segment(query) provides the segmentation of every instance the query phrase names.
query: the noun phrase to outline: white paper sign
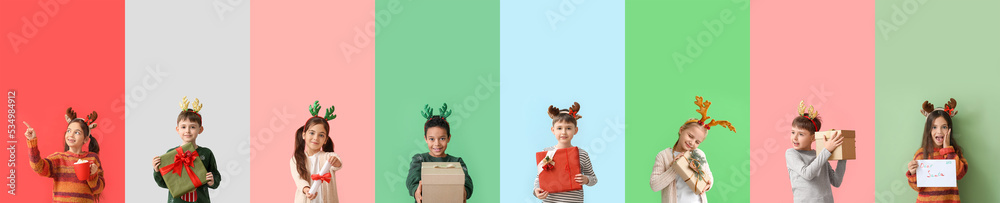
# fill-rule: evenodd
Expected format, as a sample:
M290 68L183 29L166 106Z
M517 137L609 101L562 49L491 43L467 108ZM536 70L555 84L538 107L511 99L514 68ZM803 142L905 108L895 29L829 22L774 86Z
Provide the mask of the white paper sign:
M955 160L951 159L947 159L945 160L918 160L918 166L916 175L917 179L917 187L957 187L957 177Z

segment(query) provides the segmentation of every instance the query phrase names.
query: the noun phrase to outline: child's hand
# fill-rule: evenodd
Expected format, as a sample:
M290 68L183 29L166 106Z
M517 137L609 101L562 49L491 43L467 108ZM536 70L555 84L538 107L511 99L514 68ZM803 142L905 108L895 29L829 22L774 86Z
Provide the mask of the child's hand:
M918 162L916 160L912 160L912 161L908 163L908 169L910 173L911 174L915 175L916 170L918 167Z
M707 183L707 185L703 191L701 191L701 194L703 194L708 191L712 187L713 183L713 181L712 180L708 180Z
M582 184L580 185L585 185L589 183L589 179L581 174L577 174L575 177L575 180L576 182Z
M341 167L342 165L342 164L337 156L333 156L329 158L329 162L331 166L336 167Z
M23 121L23 123L27 128L26 132L25 130L25 135L28 140L34 139L36 137L35 132L35 130L27 123L25 122L27 121Z
M830 152L832 152L843 143L843 137L839 131L838 131L836 132L835 132L832 138L827 138L825 137L823 138L828 140L825 144L825 148Z
M208 183L206 183L210 186L214 186L214 177L213 173L210 172L206 174L206 179Z
M676 162L677 160L682 158L685 157L685 156L687 152L683 152L681 153L676 156L675 155L672 162Z
M159 156L157 156L153 158L152 162L154 169L154 171L158 171L161 159Z
M98 172L98 168L97 164L91 163L90 166L90 174L93 175L97 173Z
M421 196L422 190L422 181L419 181L418 184L418 186L414 194L415 201L418 203L422 203L422 194Z
M534 195L539 199L546 199L549 193L545 191L540 188L534 188Z
M303 192L309 200L311 200L315 199L318 193L316 194L312 194L308 193L311 187L310 186L307 186L303 187Z
M950 129L948 129L949 132L947 133L945 133L943 145L943 147L951 147L950 143Z

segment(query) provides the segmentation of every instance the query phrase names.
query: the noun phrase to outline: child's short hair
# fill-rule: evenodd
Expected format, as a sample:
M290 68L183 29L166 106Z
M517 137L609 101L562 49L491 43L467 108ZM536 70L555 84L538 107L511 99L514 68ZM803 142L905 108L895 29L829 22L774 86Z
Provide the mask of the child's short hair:
M795 119L793 119L792 126L796 128L800 128L814 133L821 129L822 123L821 118L817 117L814 119L807 118L808 114L805 114L807 115L795 117Z
M575 102L569 109L559 109L551 105L548 109L549 116L553 119L552 123L553 125L558 122L565 122L572 123L574 126L577 125L577 120L583 117L578 114L580 107L579 103Z
M444 117L438 116L433 116L425 122L424 128L425 138L426 136L427 130L433 127L440 127L446 131L446 134L449 139L451 135L450 132L450 126L449 124Z
M199 126L202 125L202 120L201 116L197 113L192 111L181 111L177 118L177 124L181 121L186 120L197 123Z

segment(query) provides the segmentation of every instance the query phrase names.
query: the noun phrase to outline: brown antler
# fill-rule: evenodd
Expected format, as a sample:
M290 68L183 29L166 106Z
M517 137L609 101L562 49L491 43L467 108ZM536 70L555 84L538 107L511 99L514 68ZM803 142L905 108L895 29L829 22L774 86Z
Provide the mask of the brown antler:
M69 107L66 112L65 116L67 123L71 122L73 119L77 118L77 114L76 113L72 108L73 107Z
M698 121L703 123L711 117L707 116L707 111L712 102L707 101L703 101L703 98L700 96L696 96L696 99L695 104L700 107L699 108L696 112L700 113L703 117Z
M957 101L953 98L951 98L949 102L946 103L946 106L951 107L953 110L956 107L957 103Z
M574 103L569 109L570 112L573 112L574 119L580 119L583 117L578 114L580 109L580 105L578 102L574 102Z
M551 105L550 106L548 109L548 113L550 117L550 118L554 119L559 115L560 111L559 109Z
M93 111L92 113L87 116L87 121L89 122L89 126L87 126L91 129L93 129L97 127L96 120L98 117L98 115L96 111Z
M709 128L717 125L722 126L734 132L735 134L736 130L735 129L729 121L722 120L718 121L717 121L713 119L709 123L705 125L707 129L708 128Z
M925 101L922 105L921 113L925 116L929 115L928 114L934 110L934 105L930 103L928 102L930 101Z

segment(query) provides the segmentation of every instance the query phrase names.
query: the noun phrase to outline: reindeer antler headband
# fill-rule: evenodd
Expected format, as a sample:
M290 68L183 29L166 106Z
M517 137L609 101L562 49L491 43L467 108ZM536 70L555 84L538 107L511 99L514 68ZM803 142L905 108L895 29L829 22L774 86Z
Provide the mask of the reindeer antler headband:
M179 105L182 111L194 112L196 114L200 117L201 116L199 113L203 106L197 98L195 100L193 106L192 104L192 108L188 108L189 104L190 104L186 96L185 95L179 103Z
M78 119L84 121L89 129L94 129L97 127L96 120L98 118L98 114L94 110L91 114L87 115L86 119L81 118L77 118L77 114L76 113L72 108L73 107L69 107L66 112L65 117L67 123L71 123L73 121Z
M438 117L444 120L447 122L446 118L450 116L453 110L449 110L447 105L445 102L442 107L439 109L441 114L439 115L434 115L434 109L430 108L428 103L425 107L421 114L425 119L429 120L433 118Z
M582 116L578 114L580 109L580 106L578 102L574 102L574 104L569 108L565 110L561 110L551 105L550 106L548 110L549 117L554 119L555 118L559 115L564 113L569 115L575 119L577 120L582 119Z
M817 124L816 126L815 120L818 116L820 114L816 111L815 111L814 107L811 104L807 109L804 103L804 101L800 101L800 103L798 109L798 115L807 118L813 124L816 131L818 131L819 130Z
M723 120L717 120L713 119L707 123L704 122L711 118L710 116L707 116L707 111L711 104L711 102L702 100L704 99L700 96L696 96L696 100L694 103L700 108L695 111L702 115L701 119L693 119L695 118L690 119L684 123L685 125L689 123L697 122L701 126L702 126L708 130L713 126L719 125L724 127L736 133L735 129L729 121Z
M951 98L945 105L943 108L935 108L935 106L927 101L925 101L922 105L921 113L926 117L927 116L933 111L937 110L941 110L945 112L951 117L953 117L957 115L957 110L955 110L956 104L957 106L957 101L953 98Z
M326 111L325 116L322 117L318 116L320 111L321 107L318 100L316 100L313 104L309 106L309 111L312 116L322 118L327 121L335 119L338 115L334 114L335 108L335 106L331 105L331 107L327 108Z

